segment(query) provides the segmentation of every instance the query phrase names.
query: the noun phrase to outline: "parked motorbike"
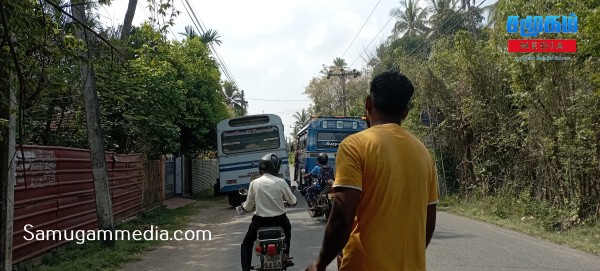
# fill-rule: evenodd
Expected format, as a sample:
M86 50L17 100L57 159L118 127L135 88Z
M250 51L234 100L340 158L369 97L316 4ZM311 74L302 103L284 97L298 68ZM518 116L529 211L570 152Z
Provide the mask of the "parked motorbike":
M313 179L304 181L309 184L309 185L304 188L302 193L309 207L309 213L312 217L325 216L326 219L328 219L331 212L334 196L332 187L333 183L333 180L327 180L319 193L315 195L315 199L311 199L308 193L308 189L312 184L314 182L319 180L309 177L305 179Z
M257 239L254 246L256 255L259 259L260 263L258 266L253 266L251 270L268 271L283 271L287 270L289 260L284 252L286 248L284 228L280 227L263 227L258 229L257 234ZM247 213L241 206L237 206L236 209L239 215ZM247 189L241 188L237 191L242 195L247 195ZM283 202L286 206L290 206L287 202Z

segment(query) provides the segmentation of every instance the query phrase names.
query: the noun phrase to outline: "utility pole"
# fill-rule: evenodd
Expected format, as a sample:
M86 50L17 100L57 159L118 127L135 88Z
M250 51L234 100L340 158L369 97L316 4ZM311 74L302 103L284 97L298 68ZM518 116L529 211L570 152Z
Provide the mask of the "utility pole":
M83 92L87 123L88 138L90 145L90 151L96 203L96 207L98 227L101 230L107 230L111 232L110 236L105 235L106 240L101 240L101 247L110 247L114 246L115 240L114 236L115 230L111 196L106 166L106 160L104 146L103 133L100 120L100 110L96 88L94 71L91 63L92 55L88 46L86 52L79 50L80 60L80 71L83 88ZM71 0L71 4L72 16L80 22L86 22L85 7L81 0ZM82 26L76 24L75 33L77 38L83 40L88 45L87 32Z
M345 85L346 79L348 76L352 76L355 78L360 75L361 75L361 73L355 69L351 70L352 71L347 71L342 68L341 67L340 73L333 73L330 69L327 74L327 79L330 79L331 76L337 76L341 78L342 84L342 95L343 115L347 117L346 102Z

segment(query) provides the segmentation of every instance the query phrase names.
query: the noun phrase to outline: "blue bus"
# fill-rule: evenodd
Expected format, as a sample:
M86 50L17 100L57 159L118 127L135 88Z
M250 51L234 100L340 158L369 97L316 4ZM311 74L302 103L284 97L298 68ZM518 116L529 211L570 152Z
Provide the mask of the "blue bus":
M367 125L364 117L315 117L304 127L298 132L295 147L294 179L298 184L298 189L300 190L305 187L302 183L302 169L308 172L314 168L317 164L317 157L319 153L324 152L328 154L329 162L331 166L335 168L335 159L338 146L347 136L366 129Z

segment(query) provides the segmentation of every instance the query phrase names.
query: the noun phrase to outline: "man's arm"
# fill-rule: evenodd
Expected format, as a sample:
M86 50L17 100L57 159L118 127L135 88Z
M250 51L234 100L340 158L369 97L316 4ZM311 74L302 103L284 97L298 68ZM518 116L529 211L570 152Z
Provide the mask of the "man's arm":
M284 200L285 200L291 205L296 205L297 201L297 200L290 188L285 181L282 181L283 185L284 193Z
M242 208L247 211L250 212L254 208L255 204L255 192L253 188L253 182L250 182L246 201L242 204Z
M349 238L354 221L356 210L360 199L361 191L357 189L342 187L335 187L335 197L331 214L326 227L323 244L316 263L317 270L325 270L328 265L337 257L345 246Z
M435 230L436 218L436 213L437 205L438 204L434 203L433 204L429 204L427 207L427 211L426 232L426 246L427 248L432 238L433 234Z

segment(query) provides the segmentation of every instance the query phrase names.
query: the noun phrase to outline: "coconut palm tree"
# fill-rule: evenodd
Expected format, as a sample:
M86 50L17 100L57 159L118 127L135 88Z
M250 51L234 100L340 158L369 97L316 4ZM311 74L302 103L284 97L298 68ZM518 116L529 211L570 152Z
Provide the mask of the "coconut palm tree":
M344 61L346 60L339 57L336 57L333 61L333 63L334 67L343 68L347 66L348 65L346 61Z
M427 9L419 7L419 0L400 0L400 7L395 8L391 10L390 15L397 19L393 29L393 33L397 38L403 32L402 36L415 36L426 33L430 30L425 24L428 14Z
M245 99L245 94L243 90L240 91L234 83L230 81L224 81L222 85L223 90L222 92L222 96L226 105L233 109L234 114L237 116L242 116L247 114L247 107L248 103Z
M431 0L432 5L430 9L431 15L434 16L440 14L441 14L445 11L450 10L456 10L457 5L458 1L456 0Z
M292 116L296 119L294 125L296 127L299 129L307 125L310 120L310 116L306 110L304 109L302 109L302 111L297 112Z

